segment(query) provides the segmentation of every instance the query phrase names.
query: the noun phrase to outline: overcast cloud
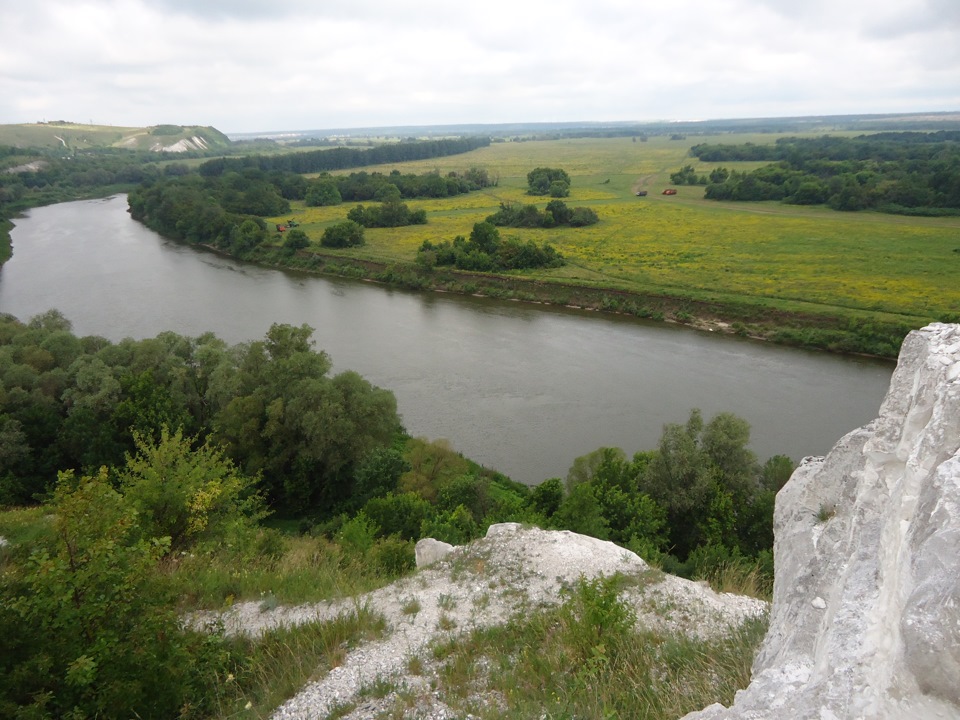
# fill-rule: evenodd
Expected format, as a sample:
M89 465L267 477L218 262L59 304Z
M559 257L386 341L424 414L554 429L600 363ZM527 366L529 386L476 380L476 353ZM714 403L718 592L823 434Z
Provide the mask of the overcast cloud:
M0 0L0 123L59 120L133 126L167 123L212 125L226 132L462 123L692 119L960 110L960 0L523 0L464 3L451 0L35 0Z

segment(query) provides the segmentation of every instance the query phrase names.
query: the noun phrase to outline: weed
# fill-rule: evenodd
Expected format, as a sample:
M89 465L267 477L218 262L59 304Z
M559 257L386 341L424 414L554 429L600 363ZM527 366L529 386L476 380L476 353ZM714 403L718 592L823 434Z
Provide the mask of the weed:
M489 593L485 592L481 594L473 597L471 601L473 606L477 610L481 610L485 609L489 606L490 600Z
M409 598L404 600L402 605L401 610L404 615L417 615L421 609L421 604L418 598L414 597Z
M453 630L456 626L456 621L451 617L445 613L442 613L439 618L437 627L443 631L448 631Z
M421 676L424 671L424 665L422 659L418 656L414 655L407 660L406 667L408 673L415 676Z
M444 594L440 594L437 603L440 608L444 610L454 610L457 606L457 601L452 595Z
M381 699L396 691L398 687L396 684L384 678L378 677L372 684L364 687L360 692L360 696L371 697Z
M223 698L221 715L232 716L250 703L254 716L262 717L270 714L278 705L295 694L309 681L318 679L342 663L349 649L362 641L382 636L386 626L383 617L363 607L358 612L342 615L332 621L307 623L294 627L282 627L266 631L257 640L242 636L232 639L236 649L247 658L234 677L224 678L220 687Z
M818 523L823 524L827 522L836 515L836 505L832 503L823 503L816 514L816 519Z
M260 612L262 613L271 611L277 608L278 604L278 600L273 593L262 593L259 608Z
M476 630L463 637L432 646L433 657L440 663L435 690L457 716L470 713L479 718L573 717L586 718L641 717L651 720L672 719L715 702L731 704L734 692L749 683L751 660L765 630L765 620L751 621L725 638L697 642L679 634L649 632L633 626L631 611L620 603L618 592L630 579L617 578L591 581L580 580L568 589L562 607L518 614L504 626ZM495 703L477 703L477 697L498 699Z

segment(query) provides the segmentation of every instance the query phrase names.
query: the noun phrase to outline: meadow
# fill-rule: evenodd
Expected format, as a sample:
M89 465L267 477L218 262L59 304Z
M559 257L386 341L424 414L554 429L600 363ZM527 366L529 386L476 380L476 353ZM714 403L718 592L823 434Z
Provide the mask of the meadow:
M526 172L538 166L562 167L573 179L568 205L593 207L601 222L585 228L501 229L502 235L552 244L568 259L565 267L526 273L533 279L701 301L757 306L791 313L902 322L915 326L960 312L960 218L917 218L865 212L851 213L774 203L717 202L704 200L702 186L678 187L675 196L662 196L672 173L688 163L701 175L721 165L747 171L762 163L701 163L689 155L689 147L698 142L773 143L778 134L730 135L672 139L659 135L645 140L626 138L498 142L464 155L365 169L369 172L461 172L472 166L485 168L498 185L456 198L409 201L411 209L424 208L429 216L427 226L366 230L366 246L342 254L385 263L412 263L423 240L437 242L470 233L472 226L497 210L500 202L535 203L542 208L548 199L526 196ZM293 214L315 242L325 227L344 218L351 205L311 209L295 203ZM634 194L641 189L650 193L642 199Z

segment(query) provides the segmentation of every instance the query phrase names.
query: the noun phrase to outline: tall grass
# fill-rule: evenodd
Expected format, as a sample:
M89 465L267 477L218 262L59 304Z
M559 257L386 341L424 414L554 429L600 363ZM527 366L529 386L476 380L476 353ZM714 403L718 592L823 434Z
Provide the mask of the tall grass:
M356 595L382 587L400 577L397 573L387 571L375 561L377 551L367 555L346 552L336 543L321 537L293 536L279 538L273 542L279 543L274 552L240 555L228 551L195 555L189 554L172 559L165 565L164 570L184 609L202 608L215 609L240 601L270 598L271 603L296 604Z
M348 652L359 644L382 636L386 626L383 617L361 606L355 613L345 614L331 621L306 623L295 627L283 627L268 631L255 640L244 637L234 638L230 651L242 659L234 672L218 678L215 684L217 695L216 702L218 718L268 718L278 706L293 696L309 682L321 679L332 669L342 664Z
M766 627L766 620L752 620L722 638L708 641L693 640L681 634L636 628L631 610L618 600L616 587L603 580L578 584L562 607L517 616L505 626L475 631L467 637L436 646L433 655L438 667L434 686L439 699L459 714L470 714L479 718L637 718L647 720L673 719L716 702L731 704L735 691L748 685L752 660Z

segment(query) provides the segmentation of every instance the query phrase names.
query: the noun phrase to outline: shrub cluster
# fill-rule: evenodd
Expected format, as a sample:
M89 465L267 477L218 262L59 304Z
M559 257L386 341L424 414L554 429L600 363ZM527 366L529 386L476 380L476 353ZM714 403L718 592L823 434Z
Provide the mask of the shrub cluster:
M528 189L527 193L531 195L549 195L555 198L567 197L570 191L571 181L569 176L564 170L557 168L539 167L527 173Z
M443 241L437 245L425 240L417 254L417 261L422 267L453 266L459 269L477 271L515 270L548 267L559 267L565 264L563 256L547 243L539 247L531 241L524 243L514 238L503 240L495 226L489 221L475 224L469 239L458 236L452 241Z
M599 219L597 213L589 207L578 207L570 208L561 200L555 199L548 202L544 210L539 210L536 205L530 204L522 205L514 203L501 203L498 212L487 217L486 221L496 226L502 226L520 228L531 228L535 227L548 228L567 225L573 227L580 227L595 224Z
M426 211L422 209L411 211L406 204L395 200L382 203L378 206L370 206L358 205L348 212L347 218L367 228L390 227L396 227L421 224L427 224Z

